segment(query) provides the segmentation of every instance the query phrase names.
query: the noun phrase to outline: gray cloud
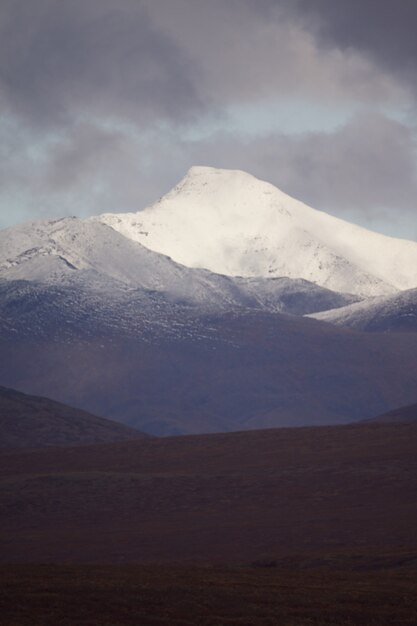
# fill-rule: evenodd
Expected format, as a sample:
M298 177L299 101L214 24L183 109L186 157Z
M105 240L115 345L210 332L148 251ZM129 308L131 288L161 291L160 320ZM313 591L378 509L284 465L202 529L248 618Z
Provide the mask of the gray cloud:
M346 209L359 211L369 216L384 211L416 211L417 183L415 161L416 156L414 137L409 128L380 114L369 112L357 115L347 124L334 133L311 133L303 137L287 140L272 161L276 163L277 171L283 171L282 184L300 197L310 201L320 208L336 211Z
M417 39L415 35L415 28L417 21L417 5L415 0L345 0L314 0L296 0L291 6L292 14L312 25L311 19L316 30L323 41L344 49L353 48L367 53L375 60L391 70L404 75L407 81L416 81L417 53Z
M292 5L284 1L263 0L259 3L252 0L235 0L223 1L185 0L154 0L150 12L158 23L195 61L200 70L198 85L201 94L215 103L232 103L238 100L255 101L292 96L318 100L372 102L376 98L386 100L397 100L404 96L395 78L379 71L369 59L358 54L353 47L342 52L338 47L322 46L316 35L315 20L305 20L303 11L294 11L296 3Z
M25 218L69 213L86 214L109 210L138 210L174 185L190 165L197 163L245 169L274 183L313 206L341 214L354 211L365 222L380 214L393 218L416 210L415 128L386 117L381 111L409 107L413 103L417 42L414 33L416 5L410 1L309 0L168 0L0 0L0 147L0 221L4 224ZM231 134L214 131L218 118L226 129L229 107L250 105L252 110L293 98L305 104L314 103L350 109L353 119L336 131L288 135L284 130L263 137L238 128ZM203 139L186 139L193 133Z
M365 221L389 214L396 220L408 211L410 215L415 215L417 194L416 147L414 134L410 128L379 113L365 112L356 115L344 126L331 133L320 132L295 135L275 134L245 142L230 136L217 137L205 145L193 145L193 159L212 163L220 167L234 167L246 170L277 185L281 189L315 207L336 214L354 213Z
M85 213L112 210L138 210L154 200L178 181L190 166L197 163L229 168L244 169L275 184L285 191L315 207L337 214L355 213L365 221L389 213L395 219L407 212L414 214L417 189L414 135L408 127L379 113L367 112L357 115L344 126L331 133L321 132L292 135L276 133L258 138L239 138L224 132L200 141L180 141L174 133L151 133L146 137L135 139L126 132L106 129L89 124L77 124L49 148L36 176L18 177L18 184L33 190L33 197L43 198L43 207L53 212L54 206L65 212ZM32 172L30 156L26 155L26 163L11 161L17 172Z
M81 1L39 0L29 3L24 0L2 0L0 16L0 91L3 102L8 104L12 113L22 116L31 123L40 123L44 125L61 124L76 116L119 116L149 122L158 117L183 119L198 106L202 106L195 89L192 64L173 41L152 23L142 2L106 0L85 2Z
M178 137L171 131L150 130L146 133L133 133L130 126L115 128L89 122L81 122L65 126L64 130L39 143L39 133L31 134L29 138L26 130L21 132L15 124L3 130L0 146L0 201L6 210L0 210L0 228L24 220L70 215L86 216L108 211L137 211L171 188L183 174L186 167Z
M402 94L395 80L376 70L374 65L349 48L342 55L338 49L322 49L303 21L289 14L284 2L274 2L274 12L268 14L266 0L257 5L251 0L214 0L209 3L198 0L72 0L65 2L58 0L1 0L0 12L0 99L15 115L19 115L31 123L63 124L76 117L121 117L148 124L162 119L184 121L207 110L244 100L253 102L290 95L325 100L354 100L369 102L376 98L386 100L400 98Z

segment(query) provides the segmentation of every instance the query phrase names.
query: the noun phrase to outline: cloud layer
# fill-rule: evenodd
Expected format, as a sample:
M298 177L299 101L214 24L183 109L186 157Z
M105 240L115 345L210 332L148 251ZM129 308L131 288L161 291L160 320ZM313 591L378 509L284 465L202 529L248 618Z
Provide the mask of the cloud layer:
M58 0L0 0L0 224L64 213L86 214L111 210L138 210L164 192L194 163L243 168L278 185L290 193L319 208L369 224L385 221L395 231L395 223L412 222L416 214L415 83L416 41L410 26L417 10L406 0L398 7L391 1L337 2L329 0L284 2L269 0L214 0L209 3L198 0L73 0L63 3ZM289 128L277 113L283 102L295 112ZM312 113L321 107L341 122L330 127L325 115ZM296 124L300 111L311 127ZM251 111L233 120L232 110ZM257 123L268 115L268 124Z

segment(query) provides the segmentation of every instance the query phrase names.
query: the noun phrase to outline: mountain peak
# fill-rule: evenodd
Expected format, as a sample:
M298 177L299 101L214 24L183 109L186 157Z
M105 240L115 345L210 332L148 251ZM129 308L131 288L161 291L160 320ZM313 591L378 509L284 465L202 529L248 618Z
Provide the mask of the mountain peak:
M238 171L238 170L219 169L211 166L199 165L195 165L190 167L185 177L187 178L192 177L209 176L214 175L225 172Z
M218 179L223 178L244 177L244 178L257 180L255 176L242 170L237 169L221 168L216 168L211 166L199 165L195 165L190 167L184 178L184 179L191 178L207 178L207 179L215 177Z
M256 206L263 194L271 194L284 197L289 201L297 202L296 201L273 185L256 177L249 173L242 170L234 169L216 168L208 166L192 166L181 181L164 198L174 196L180 192L183 193L191 192L204 194L213 193L218 194L227 192L229 196L234 195L236 200L241 202L244 207L245 194L250 193L256 193ZM227 210L228 206L223 204L223 210Z
M176 186L155 204L138 213L101 215L98 219L130 238L159 253L165 254L183 265L204 268L217 273L233 276L302 278L333 290L357 294L361 296L385 295L417 286L417 243L394 239L367 230L312 208L286 194L273 185L241 170L218 169L206 166L193 166Z

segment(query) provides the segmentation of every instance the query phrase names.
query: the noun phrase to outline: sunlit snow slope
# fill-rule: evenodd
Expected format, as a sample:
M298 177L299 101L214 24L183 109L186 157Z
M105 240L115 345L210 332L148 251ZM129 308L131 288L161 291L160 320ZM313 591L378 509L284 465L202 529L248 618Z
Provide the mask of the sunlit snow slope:
M241 171L216 169L207 167L193 167L176 187L154 205L138 213L118 214L106 214L96 218L128 237L189 267L203 267L215 272L235 276L251 276L303 278L333 290L366 296L385 295L417 286L417 243L383 236L311 208L287 195L272 185Z
M39 285L57 285L61 287L76 288L81 293L88 291L90 299L98 290L108 303L118 300L121 291L129 296L130 303L136 302L135 290L141 290L143 296L160 293L173 302L203 305L207 308L226 309L238 306L297 314L311 313L349 304L358 298L349 295L337 293L307 281L284 278L233 278L213 273L207 270L189 268L175 262L167 256L155 252L96 220L82 220L75 218L63 218L20 225L0 232L0 281L31 281ZM3 291L0 310L8 299Z
M413 332L417 331L417 288L400 292L390 296L383 296L372 298L346 306L311 315L311 317L337 325L359 330L374 331L402 331Z

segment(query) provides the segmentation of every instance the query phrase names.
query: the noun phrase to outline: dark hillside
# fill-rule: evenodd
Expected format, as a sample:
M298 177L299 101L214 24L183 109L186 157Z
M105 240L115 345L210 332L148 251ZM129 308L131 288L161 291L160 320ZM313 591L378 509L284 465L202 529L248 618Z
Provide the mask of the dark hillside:
M106 443L143 437L144 435L138 431L120 424L62 404L43 397L31 396L8 388L0 387L0 449L27 448L41 448L51 446L84 445L99 443Z
M314 320L274 314L248 313L203 316L194 311L173 311L161 303L151 315L160 322L140 327L141 308L136 319L137 327L119 316L111 329L103 327L91 309L91 324L73 317L74 309L69 301L66 309L51 315L42 299L38 319L43 335L37 335L33 317L34 330L31 336L24 336L22 329L15 333L3 331L0 340L0 383L30 393L45 396L124 423L155 435L177 435L289 426L345 423L374 416L401 405L417 402L417 333L385 334L354 332Z

